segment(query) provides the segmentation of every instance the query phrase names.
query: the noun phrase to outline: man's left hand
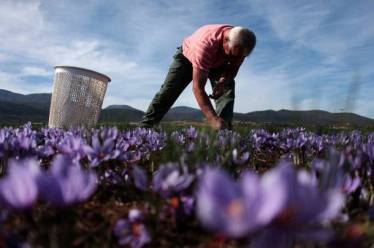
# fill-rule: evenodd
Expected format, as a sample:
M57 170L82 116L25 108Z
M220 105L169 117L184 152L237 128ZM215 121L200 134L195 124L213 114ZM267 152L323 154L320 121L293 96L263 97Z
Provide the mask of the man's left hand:
M219 98L226 92L228 88L226 84L226 80L222 79L220 79L219 82L218 81L213 89L213 92L209 97L215 100Z

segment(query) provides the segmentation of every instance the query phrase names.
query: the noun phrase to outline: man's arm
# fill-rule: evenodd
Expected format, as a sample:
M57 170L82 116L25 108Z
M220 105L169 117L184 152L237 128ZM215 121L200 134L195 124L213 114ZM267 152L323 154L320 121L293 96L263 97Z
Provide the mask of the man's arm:
M217 99L223 95L227 89L227 84L233 80L234 80L243 61L243 60L244 59L232 62L226 66L219 79L217 85L213 88L213 92L211 96L213 99Z
M193 67L193 92L200 108L201 110L208 120L213 128L217 129L221 129L224 125L224 121L222 118L218 117L212 105L208 96L205 91L205 87L208 77L208 72L202 70L197 68Z

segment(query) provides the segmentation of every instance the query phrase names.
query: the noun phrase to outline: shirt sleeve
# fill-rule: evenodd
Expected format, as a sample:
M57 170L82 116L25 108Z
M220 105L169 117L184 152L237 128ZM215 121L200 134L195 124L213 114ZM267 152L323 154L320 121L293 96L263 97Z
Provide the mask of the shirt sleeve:
M213 54L212 56L213 47L205 42L200 41L193 44L192 50L194 55L193 58L191 62L193 66L194 67L208 72L210 69L212 65L212 60Z

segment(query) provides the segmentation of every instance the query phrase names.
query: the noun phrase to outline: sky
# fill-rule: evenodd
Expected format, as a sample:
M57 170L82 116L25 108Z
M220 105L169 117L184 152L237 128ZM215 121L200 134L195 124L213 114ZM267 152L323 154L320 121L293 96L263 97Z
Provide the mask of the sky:
M301 110L320 109L332 112L352 112L374 118L374 20L373 16L374 0L343 1L337 0L203 0L63 0L0 0L0 88L23 94L52 92L55 65L77 66L94 70L108 75L112 80L109 84L104 102L104 107L113 104L126 104L144 111L162 84L177 48L184 39L204 24L228 24L247 27L257 35L257 46L241 67L236 79L236 95L234 111L243 113L271 109L275 110L286 109ZM187 106L198 108L190 84L173 106ZM208 82L206 91L211 94L211 88Z

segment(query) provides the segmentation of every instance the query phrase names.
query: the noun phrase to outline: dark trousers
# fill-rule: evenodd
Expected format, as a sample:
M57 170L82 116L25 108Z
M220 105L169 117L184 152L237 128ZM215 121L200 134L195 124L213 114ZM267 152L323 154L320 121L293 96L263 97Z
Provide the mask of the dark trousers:
M154 97L147 110L140 124L143 127L151 127L158 124L183 91L192 80L192 65L188 59L183 54L182 47L178 47L176 54L172 57L174 58L169 68L169 70L164 83ZM219 98L215 102L217 115L221 117L230 125L231 125L233 117L233 112L235 93L235 82L233 79L228 85L228 90ZM213 89L221 75L224 68L222 67L210 69L209 78Z

